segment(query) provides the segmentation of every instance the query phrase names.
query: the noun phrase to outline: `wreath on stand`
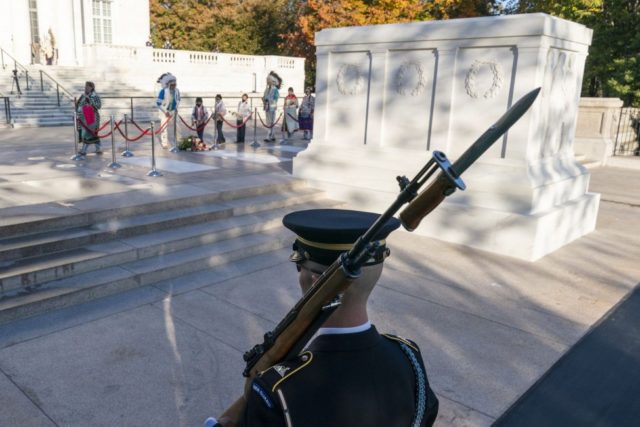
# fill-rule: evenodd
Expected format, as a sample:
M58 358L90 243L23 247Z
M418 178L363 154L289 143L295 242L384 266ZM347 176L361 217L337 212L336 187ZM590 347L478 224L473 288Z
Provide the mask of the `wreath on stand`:
M182 139L182 140L178 146L178 149L182 151L204 151L209 149L207 146L199 137L191 135Z
M184 151L191 151L192 149L194 137L193 136L189 136L184 138L183 138L178 147L179 150Z

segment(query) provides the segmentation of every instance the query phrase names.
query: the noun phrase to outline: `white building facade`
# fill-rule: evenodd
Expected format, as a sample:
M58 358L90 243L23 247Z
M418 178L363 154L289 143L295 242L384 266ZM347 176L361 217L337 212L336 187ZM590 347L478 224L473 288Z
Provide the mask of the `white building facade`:
M50 28L55 40L54 46L57 50L56 65L84 65L85 47L97 45L132 46L144 46L150 35L149 0L0 0L2 14L0 14L0 46L19 62L26 64L45 62L43 58L34 51L46 43Z
M204 93L217 92L228 93L261 92L265 84L265 78L271 70L275 71L282 77L285 88L291 86L300 94L304 87L304 58L276 56L241 55L226 53L157 49L145 46L150 36L150 9L149 0L0 0L0 47L2 51L2 66L11 65L14 59L21 65L45 64L45 46L50 45L53 34L55 52L52 67L45 70L49 74L66 82L60 71L69 70L79 66L90 70L91 78L104 90L116 81L145 92L155 91L157 76L169 71L178 77L181 91ZM84 85L83 80L73 86Z

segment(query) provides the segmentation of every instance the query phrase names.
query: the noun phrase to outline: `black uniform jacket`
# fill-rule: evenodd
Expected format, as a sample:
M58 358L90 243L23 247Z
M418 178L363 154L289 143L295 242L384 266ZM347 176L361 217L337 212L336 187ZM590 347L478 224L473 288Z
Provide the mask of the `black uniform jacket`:
M321 335L313 340L309 348L294 360L284 362L265 371L255 378L249 395L243 423L244 427L263 426L327 427L410 426L418 414L423 414L419 426L431 426L437 414L438 401L428 384L425 368L418 347L412 342L402 338L389 335L381 335L373 326L368 330L360 333Z

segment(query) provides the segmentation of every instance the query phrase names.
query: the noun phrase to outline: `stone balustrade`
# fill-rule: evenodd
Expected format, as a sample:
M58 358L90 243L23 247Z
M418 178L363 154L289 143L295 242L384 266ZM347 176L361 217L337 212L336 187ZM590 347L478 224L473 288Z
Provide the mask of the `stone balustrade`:
M155 81L160 74L170 72L178 77L178 85L182 91L207 93L216 92L262 92L266 77L271 70L276 71L283 79L283 89L293 87L297 94L302 95L304 87L304 58L231 54L225 53L159 49L148 47L140 47L105 45L85 45L83 53L84 65L94 67L98 73L115 75L120 81L145 91L153 91L157 88Z
M617 98L580 98L579 107L574 145L575 153L584 155L591 160L597 161L604 165L609 157L613 154L613 147L618 127L619 114L624 101Z

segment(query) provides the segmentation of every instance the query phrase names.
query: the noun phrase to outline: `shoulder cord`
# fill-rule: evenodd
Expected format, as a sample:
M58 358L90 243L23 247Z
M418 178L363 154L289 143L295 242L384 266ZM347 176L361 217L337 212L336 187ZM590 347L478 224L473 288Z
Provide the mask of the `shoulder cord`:
M277 389L277 393L280 399L286 424L287 427L292 427L291 417L290 414L286 401L282 392L281 389Z
M426 386L425 375L423 370L413 351L405 344L401 342L398 342L401 348L407 356L411 363L414 373L417 387L416 406L416 412L413 420L411 424L412 427L419 427L423 420L426 408Z

